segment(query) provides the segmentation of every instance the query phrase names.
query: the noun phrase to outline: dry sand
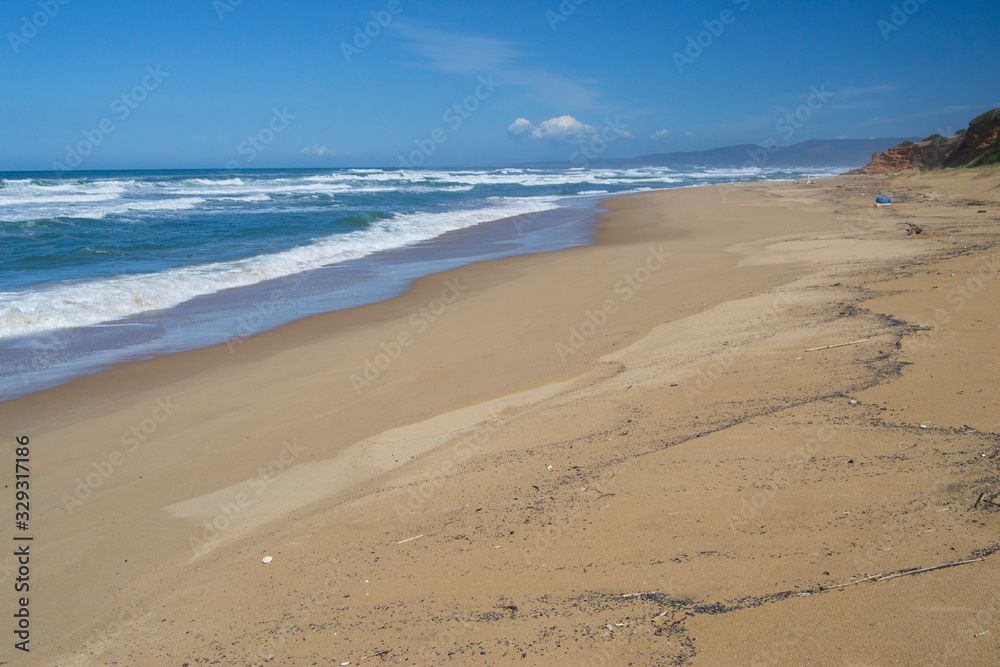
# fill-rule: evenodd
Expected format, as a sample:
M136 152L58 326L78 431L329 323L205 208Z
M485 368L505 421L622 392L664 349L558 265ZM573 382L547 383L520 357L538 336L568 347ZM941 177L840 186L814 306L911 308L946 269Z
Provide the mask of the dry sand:
M1000 541L1000 172L979 171L893 178L841 177L814 183L753 184L657 192L613 199L594 246L482 263L422 279L405 295L383 303L314 317L230 344L134 363L0 405L0 421L9 469L6 506L13 508L14 437L28 435L31 448L31 653L16 652L9 630L0 659L39 665L479 664L566 665L771 664L854 665L923 664L988 665L1000 659L1000 557L881 581L867 577L991 556ZM7 557L2 612L13 630L13 557ZM907 238L903 219L950 235ZM870 207L882 190L896 195L893 208Z

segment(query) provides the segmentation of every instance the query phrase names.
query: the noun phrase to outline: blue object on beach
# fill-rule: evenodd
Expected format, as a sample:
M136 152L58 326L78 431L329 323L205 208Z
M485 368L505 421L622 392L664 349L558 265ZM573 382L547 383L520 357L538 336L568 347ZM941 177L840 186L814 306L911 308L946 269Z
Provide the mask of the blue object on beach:
M891 204L892 200L891 199L886 197L878 196L876 199L876 203L881 204Z

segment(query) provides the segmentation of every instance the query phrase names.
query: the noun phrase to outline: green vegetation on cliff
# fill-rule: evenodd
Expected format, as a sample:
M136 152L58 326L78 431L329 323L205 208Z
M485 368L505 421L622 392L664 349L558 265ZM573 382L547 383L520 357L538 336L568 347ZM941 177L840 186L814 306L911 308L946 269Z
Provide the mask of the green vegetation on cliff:
M987 120L996 113L1000 112L1000 108L994 108L996 109L991 109L981 114L971 121L970 125L976 124Z
M1000 164L1000 138L974 163L974 166L985 166L989 165Z

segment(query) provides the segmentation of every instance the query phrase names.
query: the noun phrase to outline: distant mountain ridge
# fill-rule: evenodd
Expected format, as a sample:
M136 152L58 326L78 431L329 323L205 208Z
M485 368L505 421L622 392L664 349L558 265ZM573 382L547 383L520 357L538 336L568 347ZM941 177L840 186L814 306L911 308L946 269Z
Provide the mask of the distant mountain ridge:
M652 166L673 168L677 167L742 168L746 167L777 168L840 167L848 168L865 165L873 153L884 151L904 141L904 138L880 138L876 139L855 139L809 140L788 146L762 146L754 144L742 144L701 151L675 152L624 158L599 158L588 160L586 165L594 168L620 168ZM526 166L564 166L572 163L566 162L535 162Z
M850 172L858 174L889 174L950 168L981 166L1000 162L1000 107L983 113L971 121L967 130L960 130L947 138L935 133L919 142L907 141L880 153L873 153L869 165Z

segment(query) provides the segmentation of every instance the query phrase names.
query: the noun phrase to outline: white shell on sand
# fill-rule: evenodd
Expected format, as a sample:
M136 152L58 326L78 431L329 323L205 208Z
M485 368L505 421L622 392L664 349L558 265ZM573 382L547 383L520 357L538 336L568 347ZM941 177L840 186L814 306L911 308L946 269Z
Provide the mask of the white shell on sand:
M270 556L266 556L262 558L262 563L266 564L271 562L272 561L272 557Z

